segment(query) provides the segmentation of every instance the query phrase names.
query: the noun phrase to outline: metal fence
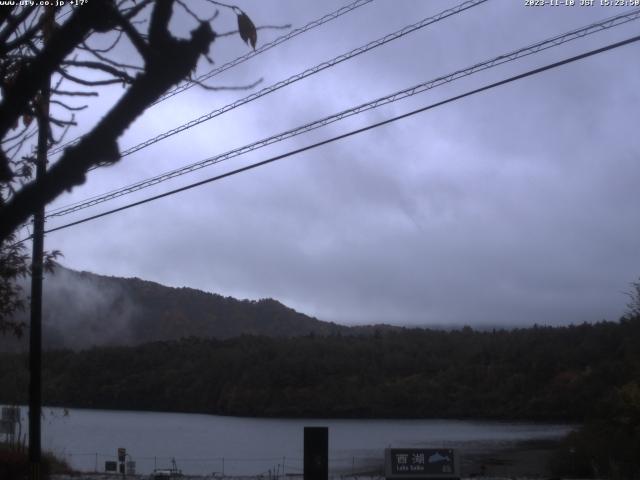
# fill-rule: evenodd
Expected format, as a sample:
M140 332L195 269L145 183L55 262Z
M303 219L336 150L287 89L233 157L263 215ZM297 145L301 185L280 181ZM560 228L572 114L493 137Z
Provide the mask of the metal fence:
M178 468L186 475L205 475L216 478L233 477L244 477L261 478L271 480L283 480L303 475L303 458L286 456L254 458L220 457L198 458L165 457L157 456L151 457L128 455L127 461L135 461L135 474L148 474L157 469L171 469L174 461ZM330 477L339 478L363 476L382 476L384 457L351 457L329 456ZM60 458L65 460L72 468L84 472L105 472L105 463L118 461L117 456L113 454L97 453L66 453L55 453Z

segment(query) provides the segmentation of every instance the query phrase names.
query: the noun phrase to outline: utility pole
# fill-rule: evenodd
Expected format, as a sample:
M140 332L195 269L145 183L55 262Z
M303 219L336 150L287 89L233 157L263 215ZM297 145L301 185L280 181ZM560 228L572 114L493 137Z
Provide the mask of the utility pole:
M44 217L45 209L43 205L34 213L31 278L30 329L30 345L29 368L30 372L29 399L29 480L41 480L41 415L42 393L42 312L43 270L44 235ZM47 79L40 92L39 100L35 102L36 114L38 125L38 139L36 155L36 183L41 182L46 172L49 135L49 120L50 78ZM43 41L46 45L53 28L55 9L49 6L44 9L43 36Z

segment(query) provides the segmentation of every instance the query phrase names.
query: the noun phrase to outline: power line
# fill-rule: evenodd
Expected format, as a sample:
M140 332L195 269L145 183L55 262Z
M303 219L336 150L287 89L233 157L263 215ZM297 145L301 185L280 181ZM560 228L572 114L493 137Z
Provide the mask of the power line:
M452 8L447 9L433 16L425 18L413 24L338 56L274 84L250 95L172 129L127 149L119 154L123 157L147 147L162 140L219 116L229 111L312 75L373 49L448 17L486 2L488 0L468 0ZM66 212L67 208L89 200L98 199L102 194L52 210L50 216L59 216L61 210ZM117 192L113 191L105 195ZM91 170L99 167L92 167Z
M167 92L152 104L151 107L171 97L189 89L201 82L205 81L270 49L299 35L340 17L358 8L367 5L374 0L357 0L321 17L312 21L303 26L293 30L286 34L277 38L271 42L267 43L248 53L238 57L200 76L195 79L184 83ZM56 147L50 151L50 154L57 154L69 146L78 142L83 137L81 136Z
M277 38L271 42L263 45L257 49L235 59L198 77L194 81L189 81L167 92L152 105L159 103L175 95L193 87L199 82L207 80L237 65L294 37L354 10L373 1L374 0L356 0L356 1L307 24L304 26L293 30L287 34Z
M476 94L531 76L629 44L640 41L640 35L621 41L538 68L508 78L429 105L392 118L363 127L283 154L200 181L114 209L54 228L44 231L50 233L77 225L172 195L209 183L223 179L309 150L386 125L391 123Z
M420 29L483 3L489 0L467 0L459 5L422 20L348 52L340 55L281 81L276 83L225 106L208 113L138 144L128 148L121 152L120 157L127 156L176 134L180 133L232 110L294 83L369 51Z
M315 121L232 150L156 176L139 182L56 209L47 215L47 218L66 215L151 186L168 180L278 142L308 132L362 112L418 94L441 85L502 64L542 51L605 29L611 28L640 18L640 9L636 9L551 38L454 72L422 83Z

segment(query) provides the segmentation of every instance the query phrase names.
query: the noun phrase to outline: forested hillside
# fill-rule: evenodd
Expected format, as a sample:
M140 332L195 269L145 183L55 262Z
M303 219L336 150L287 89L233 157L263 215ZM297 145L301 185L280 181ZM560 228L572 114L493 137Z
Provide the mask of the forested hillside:
M83 352L57 351L44 355L44 404L80 407L217 413L233 415L341 417L458 417L581 421L586 418L606 417L620 389L638 384L640 377L640 319L634 319L566 327L537 327L507 331L478 332L468 328L456 331L406 330L363 336L332 335L325 337L313 335L296 338L275 338L248 336L225 340L199 339L151 343L136 347L94 348ZM5 354L0 357L0 403L27 401L26 356Z
M240 300L189 288L174 288L135 278L111 277L76 271L57 266L53 275L47 275L44 288L43 337L45 349L68 348L77 350L97 346L133 345L160 340L173 340L193 336L223 339L245 334L277 336L297 336L312 333L323 335L347 331L348 327L321 321L298 312L273 299ZM0 336L0 351L26 351L27 338L17 339L13 335ZM28 323L28 312L20 312L19 320Z

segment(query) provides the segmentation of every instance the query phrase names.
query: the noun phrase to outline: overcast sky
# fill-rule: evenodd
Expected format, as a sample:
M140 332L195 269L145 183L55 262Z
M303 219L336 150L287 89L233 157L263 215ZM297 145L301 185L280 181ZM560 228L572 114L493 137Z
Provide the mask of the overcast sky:
M401 121L230 178L49 235L45 248L63 250L65 266L107 275L134 276L172 286L186 286L240 298L274 298L308 315L345 324L383 322L397 324L561 324L617 318L624 312L630 283L640 277L640 132L640 44L634 44L434 109ZM124 158L119 164L92 172L86 184L59 198L51 207L68 204L228 150L624 11L626 7L527 7L524 0L493 0L362 55ZM214 85L239 86L263 78L262 88L461 2L453 0L403 1L377 0L259 56L211 80ZM79 213L48 222L49 228L202 179L442 100L479 86L638 34L640 23L636 21L466 78L416 96L199 171ZM229 103L251 92L210 92L195 87L152 108L127 131L120 144L123 149ZM297 28L348 3L344 1L279 0L237 1L257 25L291 24ZM210 54L218 66L249 51L238 36L217 39ZM103 90L100 99L81 115L78 133L90 127L123 91L119 87ZM213 27L221 32L235 29L235 15L222 9ZM285 32L260 30L258 46ZM179 19L176 29L193 28ZM204 61L200 73L213 68Z

